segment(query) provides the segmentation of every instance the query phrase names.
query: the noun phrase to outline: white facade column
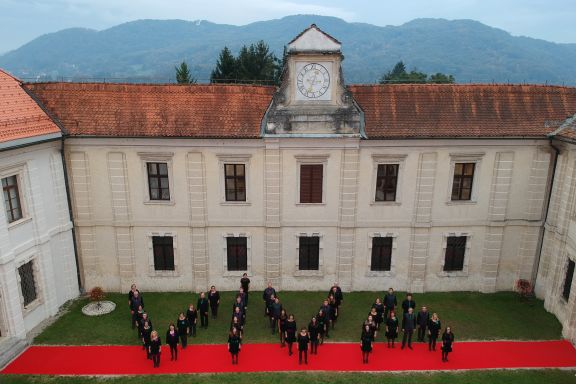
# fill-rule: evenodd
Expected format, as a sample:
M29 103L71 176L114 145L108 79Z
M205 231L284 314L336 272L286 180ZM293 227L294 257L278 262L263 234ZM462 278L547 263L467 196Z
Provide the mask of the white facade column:
M280 141L277 139L265 139L264 180L265 214L265 286L269 280L275 288L282 289L282 272L281 268L282 260L281 233L281 218L282 174L282 154L280 148Z
M207 240L207 219L206 184L204 158L202 152L189 152L186 157L187 165L187 178L189 201L190 238L192 254L192 271L193 280L191 285L198 292L204 291L208 290L209 258Z

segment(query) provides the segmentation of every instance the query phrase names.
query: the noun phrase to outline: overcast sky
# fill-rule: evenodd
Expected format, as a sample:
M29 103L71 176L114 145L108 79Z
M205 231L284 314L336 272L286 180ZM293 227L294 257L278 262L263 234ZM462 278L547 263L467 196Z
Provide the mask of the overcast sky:
M521 35L563 43L576 43L576 0L379 0L200 0L0 0L0 53L14 49L41 35L72 27L82 27L100 30L125 22L140 19L162 19L207 20L217 23L243 25L256 21L273 19L296 14L315 14L339 17L350 22L364 22L380 26L399 25L416 18L474 19L487 25L505 30L515 35Z

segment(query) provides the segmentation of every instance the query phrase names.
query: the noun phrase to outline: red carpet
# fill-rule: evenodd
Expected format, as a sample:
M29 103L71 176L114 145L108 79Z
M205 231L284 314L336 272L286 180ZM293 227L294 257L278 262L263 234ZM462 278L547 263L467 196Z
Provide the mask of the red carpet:
M359 343L320 345L318 355L309 355L308 365L299 365L297 353L289 357L287 347L283 348L276 344L245 344L240 352L238 365L232 365L225 345L190 345L185 351L179 351L179 361L170 361L169 349L163 345L161 368L152 368L152 360L147 360L140 347L132 346L34 346L29 348L0 373L7 374L95 375L153 374L225 372L284 371L310 370L315 371L401 371L424 370L456 370L498 368L511 368L576 367L576 349L567 341L547 341L543 342L462 342L456 343L447 363L442 363L440 351L428 352L426 344L415 344L414 350L401 350L398 344L395 349L388 349L383 343L376 343L368 365L362 363Z

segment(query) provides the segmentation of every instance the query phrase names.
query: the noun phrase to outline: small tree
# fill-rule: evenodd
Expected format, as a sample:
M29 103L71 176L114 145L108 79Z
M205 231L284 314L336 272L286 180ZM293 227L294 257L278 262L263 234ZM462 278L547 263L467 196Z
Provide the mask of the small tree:
M89 295L90 301L95 302L98 308L101 306L101 301L105 298L105 294L103 289L101 287L97 286L90 290Z
M236 80L237 76L237 60L232 54L228 47L224 47L220 54L216 64L216 67L212 70L210 78L210 82L231 82Z
M442 73L437 73L429 77L426 73L420 72L415 69L407 73L406 67L403 61L399 61L393 68L392 70L387 72L379 81L382 84L390 84L413 83L454 83L456 79L451 75L446 75Z
M188 67L187 63L184 61L177 67L175 67L176 73L176 80L178 84L191 84L196 83L196 81L192 76Z

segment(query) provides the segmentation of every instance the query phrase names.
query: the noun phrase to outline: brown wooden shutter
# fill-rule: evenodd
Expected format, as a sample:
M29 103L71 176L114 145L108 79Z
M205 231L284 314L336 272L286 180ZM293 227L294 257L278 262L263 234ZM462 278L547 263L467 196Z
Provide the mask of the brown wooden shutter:
M322 203L323 168L323 164L302 164L300 170L300 203Z

